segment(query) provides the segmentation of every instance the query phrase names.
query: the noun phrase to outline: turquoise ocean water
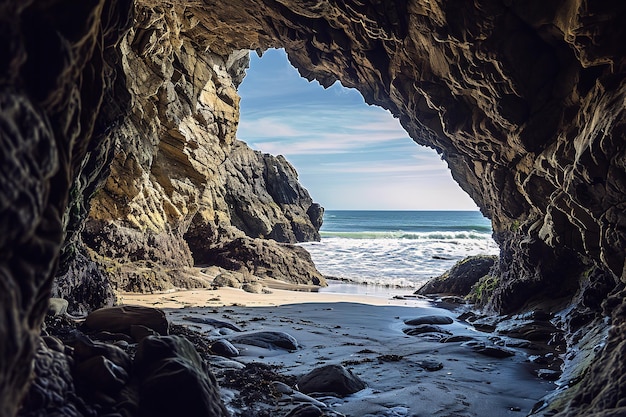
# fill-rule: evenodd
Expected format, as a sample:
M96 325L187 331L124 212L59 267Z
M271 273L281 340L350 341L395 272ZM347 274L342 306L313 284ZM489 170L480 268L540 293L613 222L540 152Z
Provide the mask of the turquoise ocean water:
M324 223L321 229L321 241L301 244L308 250L321 273L327 276L362 283L407 287L418 287L427 280L444 272L464 257L480 254L498 254L498 247L491 237L491 223L477 211L339 211L327 210L324 216Z

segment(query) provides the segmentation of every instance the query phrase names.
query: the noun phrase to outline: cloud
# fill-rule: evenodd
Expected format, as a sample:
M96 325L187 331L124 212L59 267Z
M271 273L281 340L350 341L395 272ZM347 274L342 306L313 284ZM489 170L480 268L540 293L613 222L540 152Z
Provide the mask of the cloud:
M269 118L262 118L255 120L250 120L248 119L240 123L240 131L248 132L254 132L254 137L259 138L294 137L300 136L300 133L286 122L279 119L277 120Z
M450 176L450 174L445 167L440 164L422 164L412 163L414 164L401 163L399 164L392 161L385 163L378 163L371 165L348 163L324 164L319 169L328 172L359 174L401 174L414 176L417 174L425 174L430 173L439 176L439 175Z
M366 110L362 109L342 111L339 117L336 111L303 109L305 110L279 112L275 110L269 116L266 111L262 116L257 118L249 116L241 120L237 136L256 148L269 153L280 153L288 156L309 154L332 154L365 151L374 144L379 148L390 142L397 142L397 144L414 144L395 119L382 109Z
M476 209L476 205L454 182L446 165L434 150L416 145L393 116L382 108L367 105L360 94L337 83L325 90L316 83L311 83L301 78L288 62L283 51L269 50L260 61L253 53L250 69L240 88L241 98L241 115L238 136L253 148L275 155L284 154L299 173L300 180L315 200L330 209L422 209L426 210L451 209Z

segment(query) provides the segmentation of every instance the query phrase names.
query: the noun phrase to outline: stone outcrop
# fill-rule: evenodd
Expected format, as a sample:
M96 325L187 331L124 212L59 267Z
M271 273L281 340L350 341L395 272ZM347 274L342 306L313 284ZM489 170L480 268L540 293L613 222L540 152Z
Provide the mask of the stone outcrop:
M101 167L88 178L77 181L71 204L82 209L73 211L68 226L74 233L66 240L60 273L55 281L54 294L71 300L71 311L80 312L112 304L115 290L132 291L159 291L176 287L195 288L210 285L191 268L198 261L232 242L260 238L289 243L319 239L322 208L313 202L307 191L297 181L297 173L285 159L253 151L235 138L239 115L239 98L236 90L249 63L247 51L234 51L221 55L199 49L187 32L196 22L178 11L136 5L136 23L119 45L119 65L126 84L116 85L114 94L122 94L130 103L129 115L110 131L108 157L112 163L100 162ZM290 276L290 260L302 252L287 246L268 242L263 245L272 249L257 253L249 250L260 245L246 244L250 257L229 266L239 271L246 262L254 259L269 266L267 275L290 281L301 281L313 275L319 285L324 282L307 256L297 261L303 274ZM94 195L90 201L83 201L85 193Z
M626 4L621 0L532 2L510 0L310 1L280 0L165 2L154 0L98 0L77 4L61 0L0 3L0 292L0 415L13 416L28 382L39 330L57 269L61 274L54 291L70 295L72 309L109 300L113 289L107 282L107 266L118 267L106 253L95 258L89 247L101 237L86 239L82 229L103 232L103 248L120 251L104 240L131 242L132 253L113 253L118 259L157 271L169 265L148 266L146 257L175 263L181 271L193 264L193 253L184 239L189 230L230 241L246 235L220 226L244 220L245 212L232 212L211 194L221 186L206 186L215 179L235 142L236 87L247 50L283 46L302 75L327 86L338 80L361 91L366 101L391 110L416 142L435 148L446 160L454 178L492 221L501 254L495 274L499 280L487 307L503 313L515 312L529 303L556 298L575 302L592 317L610 314L614 327L586 377L575 388L580 393L559 410L565 415L618 415L623 407L619 374L609 369L624 369L624 295L618 292L626 280L626 227L625 76ZM101 289L101 295L80 290L86 278ZM282 225L275 233L289 235Z
M489 275L498 257L494 256L479 255L466 258L456 263L451 269L440 276L433 278L426 283L414 293L422 295L437 294L443 294L464 297L470 295L473 287L483 278Z

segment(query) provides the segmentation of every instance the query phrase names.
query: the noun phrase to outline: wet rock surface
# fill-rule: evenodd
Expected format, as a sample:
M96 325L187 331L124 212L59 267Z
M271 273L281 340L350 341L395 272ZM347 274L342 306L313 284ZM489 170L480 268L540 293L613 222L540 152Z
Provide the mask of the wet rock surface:
M230 338L230 342L257 346L270 349L298 350L298 341L292 336L283 332L278 332L266 331L264 332L257 332L235 336Z

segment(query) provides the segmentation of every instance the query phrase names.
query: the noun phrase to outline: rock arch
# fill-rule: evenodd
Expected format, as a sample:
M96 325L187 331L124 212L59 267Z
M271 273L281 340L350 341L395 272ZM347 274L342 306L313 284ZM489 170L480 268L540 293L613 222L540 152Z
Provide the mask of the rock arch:
M178 96L183 114L191 115L209 79L219 88L219 72L205 70L214 67L231 68L239 50L283 46L303 76L329 86L335 79L360 91L368 102L390 109L417 143L435 148L448 163L453 176L492 221L502 251L498 272L499 284L488 306L501 312L514 312L532 300L580 295L582 306L600 315L602 299L613 317L614 330L593 371L620 390L618 379L610 379L610 366L624 367L623 360L613 361L625 339L623 295L607 296L626 279L625 256L626 149L624 145L624 18L626 6L622 1L586 2L574 0L532 3L510 0L440 1L297 1L283 0L163 2L152 1L102 0L76 5L60 0L0 4L1 39L0 90L0 128L2 188L0 192L0 356L0 415L13 415L29 378L28 372L63 242L73 239L88 209L90 196L106 178L116 149L114 138L130 117L139 126L145 113L178 126L177 114L159 114L159 106L137 113L129 112L139 96L165 101ZM571 404L580 415L621 406L616 398L590 380ZM133 65L148 65L154 77L132 81ZM180 61L183 56L190 62L210 55L190 72ZM130 160L121 178L133 175L135 163ZM173 89L163 88L163 76ZM63 262L75 255L66 251ZM130 29L133 42L124 37Z

